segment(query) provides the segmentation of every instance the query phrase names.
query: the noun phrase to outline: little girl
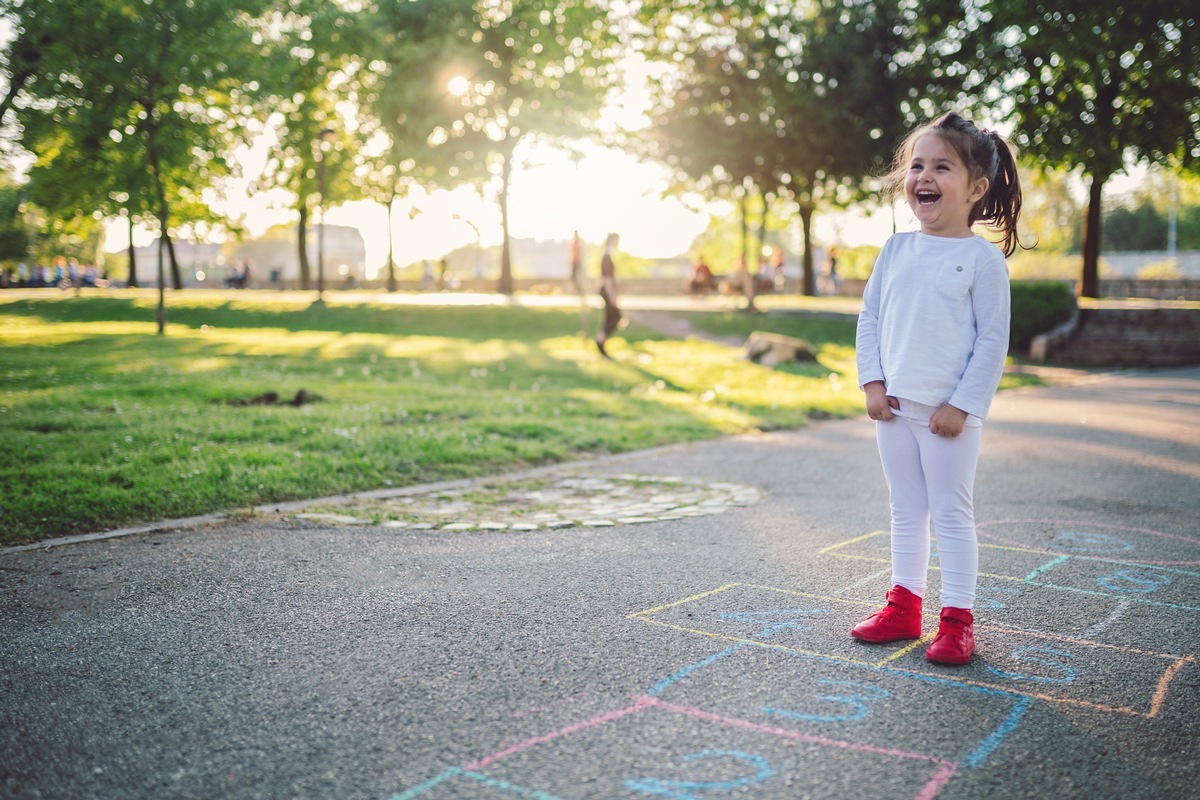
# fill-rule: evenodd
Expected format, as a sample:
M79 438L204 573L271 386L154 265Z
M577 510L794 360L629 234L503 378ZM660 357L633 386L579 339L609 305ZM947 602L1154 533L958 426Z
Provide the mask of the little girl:
M902 188L921 231L895 234L885 243L865 288L856 337L858 372L869 416L876 421L877 443L890 495L892 582L885 607L853 627L852 636L871 643L920 638L930 550L930 522L936 532L942 580L940 626L925 655L932 662L966 665L974 650L973 613L978 566L978 555L972 495L983 422L1003 372L1009 338L1009 285L1005 259L1020 244L1016 230L1022 195L1012 151L1000 136L951 113L910 133L897 153L894 167L885 180L894 193ZM1002 234L1001 249L971 231L976 222L988 223Z

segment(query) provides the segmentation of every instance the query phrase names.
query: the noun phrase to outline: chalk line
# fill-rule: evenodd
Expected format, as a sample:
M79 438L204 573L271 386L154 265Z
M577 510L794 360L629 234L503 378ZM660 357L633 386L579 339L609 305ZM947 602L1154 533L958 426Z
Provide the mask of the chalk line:
M1121 599L1117 604L1115 608L1106 619L1093 626L1084 632L1084 636L1089 637L1096 635L1118 620L1132 604L1129 599Z

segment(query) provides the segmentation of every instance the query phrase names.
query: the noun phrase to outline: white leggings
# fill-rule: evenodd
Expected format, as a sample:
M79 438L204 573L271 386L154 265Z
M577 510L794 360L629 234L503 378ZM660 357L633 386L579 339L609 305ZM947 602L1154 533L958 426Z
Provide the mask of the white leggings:
M877 442L890 495L893 585L901 585L921 597L925 595L930 554L930 522L937 536L942 585L941 606L973 609L978 571L978 551L973 509L973 488L982 432L980 420L971 418L959 437L945 438L929 432L928 417L900 416L876 423Z

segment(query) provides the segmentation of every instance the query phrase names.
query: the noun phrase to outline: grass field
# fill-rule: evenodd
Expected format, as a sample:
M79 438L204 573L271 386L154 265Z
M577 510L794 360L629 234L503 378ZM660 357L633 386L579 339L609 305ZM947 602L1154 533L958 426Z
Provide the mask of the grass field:
M534 465L740 432L802 426L808 419L850 416L863 410L853 371L853 322L724 313L693 315L693 323L728 335L768 329L806 338L818 347L819 363L772 370L744 362L735 348L691 340L671 340L632 325L611 346L614 360L601 359L590 341L579 337L579 310L492 306L424 306L371 302L311 304L308 299L263 293L175 293L168 298L166 336L156 335L154 293L125 291L76 297L50 290L38 295L0 293L0 491L0 542L10 544L273 502L502 472ZM270 392L279 396L275 404L245 404ZM309 402L288 404L303 389Z

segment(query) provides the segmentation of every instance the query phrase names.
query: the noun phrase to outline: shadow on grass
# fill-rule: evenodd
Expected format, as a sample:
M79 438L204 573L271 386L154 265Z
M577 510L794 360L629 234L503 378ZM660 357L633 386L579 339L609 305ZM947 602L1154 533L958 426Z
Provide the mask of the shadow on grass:
M322 304L264 299L213 301L174 297L167 303L166 314L169 335L171 325L225 329L279 329L290 332L372 333L403 336L414 335L446 337L478 341L500 338L530 341L557 336L568 336L579 332L578 309L544 309L519 306L422 306L370 304ZM55 296L44 299L21 299L0 305L0 314L35 318L48 323L83 323L106 322L155 323L156 305L144 298Z

